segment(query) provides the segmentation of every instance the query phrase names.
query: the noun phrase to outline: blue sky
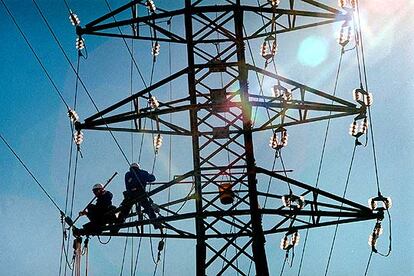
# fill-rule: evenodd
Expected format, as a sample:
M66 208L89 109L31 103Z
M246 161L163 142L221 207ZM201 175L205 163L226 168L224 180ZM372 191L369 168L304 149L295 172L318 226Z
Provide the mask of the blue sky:
M414 38L413 1L405 0L388 1L370 0L360 4L369 87L374 96L373 121L380 179L383 194L392 197L394 205L391 211L393 222L393 251L389 259L374 255L369 275L414 274L414 267L411 261L413 255L412 220L413 207L411 203L413 171L413 107ZM19 154L60 206L64 208L70 141L70 130L65 108L1 4L0 4L2 45L0 49L0 107L0 131ZM2 237L0 267L9 275L58 275L61 235L59 214L4 145L0 145L0 216ZM323 91L332 92L339 51L335 37L340 25L336 24L279 36L278 70L280 74ZM130 94L129 56L121 40L86 36L89 58L82 61L80 74L100 109ZM111 185L110 190L115 194L114 203L119 204L123 187L123 175L128 166L107 132L86 131L82 147L84 156L79 163L74 213L83 208L91 197L90 187L97 182L103 182L116 171L120 174ZM31 1L4 0L12 12L67 101L72 105L75 86L75 77ZM289 145L283 153L286 166L295 171L289 176L314 185L326 122L312 124L293 127L289 131ZM330 275L348 275L363 274L370 250L367 241L375 222L369 221L340 227L336 245L330 268ZM342 193L352 149L353 141L348 134L351 117L332 121L320 183L320 187L338 195ZM359 203L366 204L368 198L376 194L371 145L365 148L358 148L347 195ZM75 32L70 22L63 1L42 0L38 2L73 63L76 63ZM91 275L119 275L124 238L114 239L107 245L100 245L96 238L91 241L90 258ZM324 271L334 228L330 227L310 232L302 275L321 275ZM187 241L167 241L166 275L194 275L194 243ZM350 52L345 54L337 95L352 102L352 90L358 86L355 53ZM69 5L79 16L83 25L107 11L105 1L69 1ZM189 170L191 160L180 158L183 153L188 153L188 138L173 138L171 174L180 174ZM279 248L280 234L268 238L266 245L269 266L273 275L279 273L284 254ZM257 163L270 169L272 158L267 146L270 134L256 137L256 154L261 157ZM154 268L151 259L148 240L144 239L138 266L138 275L151 275ZM150 47L148 43L136 44L135 53L143 69L145 79L149 82ZM165 145L157 160L155 175L162 181L168 180L168 139L164 138ZM117 137L130 159L137 161L140 135L135 136L133 154L130 134L116 133ZM80 90L77 111L81 119L93 114L94 110L84 91ZM156 80L168 75L167 65L168 45L162 44L160 60L156 68ZM151 136L145 136L141 162L145 168L151 167L153 158ZM182 69L184 62L177 53L172 58L174 69ZM285 275L296 275L299 257L297 255L293 267L285 269ZM379 249L385 250L388 242L386 230L379 241ZM142 82L134 77L134 92L142 88ZM131 250L129 246L125 273L129 273ZM174 191L183 195L188 191L183 187ZM179 91L181 83L175 82L172 89ZM109 1L113 7L120 5L119 1ZM270 82L265 81L264 88L270 91ZM173 54L183 48L173 46ZM257 83L252 82L250 88L257 89ZM334 6L337 1L324 1ZM157 1L161 7L166 1Z

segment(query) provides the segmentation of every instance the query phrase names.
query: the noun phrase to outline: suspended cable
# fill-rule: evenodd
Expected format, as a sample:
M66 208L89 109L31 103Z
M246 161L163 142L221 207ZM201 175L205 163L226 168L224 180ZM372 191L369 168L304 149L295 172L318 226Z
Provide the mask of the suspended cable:
M77 171L79 155L79 151L77 151L75 157L74 173L72 187L71 205L69 214L71 214L68 216L72 217L73 213L74 202L75 196L76 181Z
M106 242L102 242L99 235L96 237L98 237L98 241L102 244L105 245L109 243L111 241L112 237L111 235L108 240Z
M349 182L352 169L355 155L357 144L356 142L354 145L354 146L350 164L348 171L347 177L343 193L342 197L343 199L345 198ZM327 275L331 259L335 243L338 230L339 224L336 224L335 227L334 235L332 241L328 258L327 264L325 270L325 276ZM343 203L342 201L340 207L342 208L338 211L341 213L342 211ZM341 219L338 217L337 221L339 221Z
M277 157L277 152L275 151L274 157L272 165L272 167L271 171L274 171L276 163ZM266 192L267 195L269 193L271 184L273 177L269 177L269 180ZM263 208L265 208L267 203L268 197L266 196L264 201L264 205Z
M170 181L172 174L172 135L169 135L169 142L168 163L168 178ZM168 42L168 58L169 76L173 75L172 74L172 63L171 46L171 42ZM166 253L167 239L165 242L163 254L162 271L162 275L164 276L165 274L166 260ZM172 97L172 82L169 82L169 100L171 103ZM168 188L167 197L167 202L170 202L171 198L171 187ZM168 24L168 31L171 32L171 21L168 21L167 26ZM169 123L172 123L172 113L170 113L169 116ZM168 205L167 207L168 211L170 208ZM168 233L168 229L166 229L166 234Z
M67 1L68 0L63 0L65 5L68 10L69 13L71 10Z
M375 173L377 189L378 191L378 195L381 195L380 184L379 179L378 164L377 160L375 142L373 130L373 124L371 108L372 107L368 106L368 113L370 124L370 133L372 144L373 157ZM366 68L365 57L363 43L362 30L360 22L360 16L359 1L357 0L356 2L356 6L358 21L358 27L359 25L358 31L360 39L361 45L361 53L363 70L365 85L366 91L369 91L368 86L368 82Z
M37 184L41 189L46 196L48 197L51 202L56 208L60 213L62 215L64 215L65 214L57 204L53 198L51 196L46 190L43 186L37 179L34 175L19 156L13 149L0 132L0 138L3 142L16 158L24 168L26 171L32 178Z
M65 213L67 213L68 204L69 200L69 191L70 187L71 171L72 164L73 150L73 137L71 133L70 140L70 149L69 153L68 172L65 199ZM64 253L66 254L65 249L65 244L66 234L65 223L63 219L62 220L62 245L60 261L60 267L62 264L62 257ZM73 132L73 128L72 123L70 123L71 131L72 134ZM68 251L69 244L68 242L66 251ZM59 269L59 276L61 275L61 269ZM67 267L65 265L65 275L66 273L66 269Z
M69 215L69 217L72 217L73 213L74 202L75 196L76 179L77 173L77 167L79 155L80 150L76 151L75 159L74 172L73 182L72 186L71 205ZM68 239L69 241L71 238L71 233L69 230ZM68 241L66 251L69 251L69 245L70 243ZM66 267L65 269L65 276L66 274ZM67 211L66 209L65 211ZM76 223L76 220L75 221Z
M131 250L130 267L130 275L133 276L134 272L134 252L135 254L134 249L134 240L135 239L131 238ZM136 212L138 211L137 208L138 208L136 204L135 207ZM133 218L129 219L132 220L132 219ZM132 211L132 208L131 209ZM132 231L133 233L133 230ZM138 230L137 231L138 233Z
M126 253L128 241L128 237L125 237L125 242L123 252L121 264L120 275L121 276L123 275L123 271L125 260ZM127 234L128 234L130 230L128 227Z
M279 156L281 161L282 169L286 177L287 177L287 174L283 159L281 152L280 151ZM293 193L292 192L291 186L289 182L286 182L289 190L289 194Z
M130 94L132 97L133 93L133 71L134 73L133 66L133 62L131 58L130 67ZM132 163L134 160L134 136L132 132L131 133L130 135L131 139L131 157ZM135 40L131 39L131 47L132 55L134 55L134 41ZM132 100L130 107L132 113L134 106L134 105ZM131 129L133 128L134 124L133 120L131 120ZM134 27L135 26L131 27L134 28Z
M127 43L125 38L123 36L122 38L123 42L127 49L129 54L131 57L132 61L133 61L139 75L146 89L148 87L136 61L133 56L133 54ZM112 12L110 5L107 0L105 0L105 2L107 6L109 11ZM120 34L121 34L122 37L123 35L122 31L121 31L120 27L117 27ZM112 16L113 19L116 24L117 21L115 17L116 16Z
M140 237L139 240L138 247L135 260L134 272L133 275L135 276L138 263L138 259L140 251L142 239L142 237Z
M389 223L389 245L387 253L382 253L375 250L375 253L379 254L380 256L387 257L389 256L392 250L392 222L390 212L389 214L389 209L386 209L387 215L388 215Z
M65 234L65 229L64 224L65 226L64 219L63 217L62 220L62 224L61 222L62 228L62 233L63 231L62 240L61 252L62 252L60 259L59 270L59 276L63 273L62 269L62 265L63 261L62 260L64 255L65 265L65 275L66 273L66 269L68 266L71 271L73 268L68 259L67 251L65 248L65 237L64 232Z
M13 15L3 0L0 0L2 3L7 12L10 17L25 41L41 67L52 85L54 87L55 91L59 97L66 107L67 110L69 110L69 106L65 100L62 94L53 80L50 75L43 63L32 46L24 33L18 24Z
M285 268L286 263L288 259L288 254L286 253L282 267L279 275L282 276Z
M92 103L97 112L101 112L100 111L88 90L82 80L79 76L76 69L74 67L72 63L68 57L62 46L44 15L40 8L40 6L33 0L38 10L46 24L49 30L65 57L71 68L76 75L78 79L85 91L88 97ZM110 134L117 146L123 156L129 165L130 165L130 163L125 153L116 138L113 133L109 128L107 124L105 124ZM23 33L15 20L13 19L15 23L22 35L25 39L27 41ZM13 18L12 15L9 10L9 15ZM69 106L65 103L66 106L69 111ZM3 0L1 0L4 5L5 5ZM5 8L8 10L7 7Z
M369 255L368 261L366 267L364 274L364 276L366 276L368 272L368 271L371 261L373 253L373 251L371 251Z
M72 159L73 147L73 142L71 141L70 151L69 166L67 182L66 196L65 199L65 213L67 213L68 209L69 192L70 184L70 176ZM71 205L70 213L70 217L72 217L73 211L74 195L75 183L77 168L78 159L79 153L79 149L76 153L75 170L75 174L73 182L72 190ZM66 252L68 252L70 243L68 242L66 248ZM69 232L68 237L68 241L69 241L71 237L71 232ZM67 271L65 266L65 276ZM64 225L62 221L62 226L64 229ZM71 135L71 139L72 141L72 133ZM65 234L65 233L66 232L62 233Z
M326 127L324 137L321 154L319 162L316 181L315 186L316 189L319 185L319 181L322 169L323 159L324 159L327 140L330 127L331 118L329 118ZM339 62L336 73L333 92L332 95L335 96L337 90L340 72L343 59L343 56L345 52L343 46L341 49ZM309 231L308 227L305 232L305 236L299 265L298 276L300 275L304 257L304 255L306 248ZM332 111L329 111L329 117L332 113ZM310 222L311 218L310 219L309 217L308 222ZM333 101L330 103L333 104Z

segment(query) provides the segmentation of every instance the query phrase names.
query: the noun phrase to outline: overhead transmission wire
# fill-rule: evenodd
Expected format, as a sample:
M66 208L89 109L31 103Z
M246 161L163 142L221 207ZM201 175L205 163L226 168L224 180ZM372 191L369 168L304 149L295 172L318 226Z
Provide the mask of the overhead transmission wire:
M358 71L360 82L361 89L364 89L362 73L364 77L365 87L366 91L368 91L368 85L366 69L365 64L365 60L363 47L362 34L360 23L359 3L356 0L356 5L358 20L358 24L354 21L355 36L356 44L355 46L357 55ZM368 113L370 124L370 128L372 144L374 164L376 181L377 188L379 197L381 195L379 181L377 160L376 155L375 145L373 131L371 112L370 106L368 106ZM335 232L332 242L329 256L328 261L325 272L326 276L328 270L333 249L337 233L338 225L336 225ZM386 210L389 217L389 232L390 230L389 239L390 241L388 253L384 254L384 256L388 256L391 251L391 243L392 239L391 232L391 218L388 210ZM369 266L371 262L372 254L374 252L374 248L372 247L368 261L365 271L365 275L367 274ZM355 143L354 152L357 145ZM361 51L361 58L360 55L359 51ZM360 63L362 59L362 64ZM358 46L360 46L360 50Z
M58 206L56 202L47 191L44 187L38 180L32 172L27 166L21 158L11 146L0 132L0 138L10 151L16 158L20 163L26 171L32 178L40 188L46 196L50 201L56 208L60 213L60 214L64 214L63 210ZM0 0L0 1L4 1L2 0Z
M135 66L143 82L145 87L147 87L147 86L139 68L137 64L133 55L133 49L131 50L128 45L125 38L122 37L122 38L127 49L131 57L131 59ZM155 56L152 63L152 65L150 82L150 85L152 85L155 63ZM143 144L143 138L142 136L139 154L139 161L141 156ZM155 153L152 169L152 173L153 173L155 165L157 155ZM105 2L110 12L112 12L110 5L107 0L105 0ZM121 35L122 35L122 31L118 26L117 28ZM114 21L117 22L115 16L112 16ZM151 245L151 251L153 251L152 246L152 242ZM144 129L145 127L145 120L144 122ZM137 259L138 257L139 251L137 254Z
M168 178L170 181L172 174L172 135L169 135L169 143L168 164ZM172 59L171 42L168 42L168 60L169 74L171 77L172 73ZM162 275L164 276L165 274L166 260L167 238L165 241L163 254L162 271ZM172 99L172 83L170 80L169 85L169 100L171 103ZM171 187L168 188L167 198L167 202L170 202L171 198ZM168 27L168 31L171 32L172 24L171 18L168 22L167 20ZM172 113L170 113L169 116L169 123L172 123ZM170 208L168 205L167 207L168 211ZM168 229L166 229L166 234L168 233Z
M50 75L40 59L34 49L31 45L24 33L16 21L13 15L3 0L1 1L7 12L18 29L20 33L36 58L45 73L55 89L60 98L65 105L68 111L70 110L68 105ZM39 11L49 30L52 34L59 47L73 70L77 76L78 81L79 80L92 103L97 111L99 112L99 110L88 90L79 76L77 72L79 70L75 70L73 65L69 59L67 55L56 36L50 26L47 20L44 16L40 8L34 0L33 1L37 9ZM108 129L111 135L118 147L128 164L130 163L124 152L111 130ZM65 3L68 7L66 0ZM62 214L64 213L59 209ZM107 128L109 128L107 124ZM66 270L65 273L66 276ZM73 275L73 270L72 273Z
M39 5L36 2L36 6L42 18L47 26L49 31L52 35L54 39L64 56L73 71L77 77L77 78L84 90L94 107L97 112L101 112L100 111L98 107L92 97L92 96L84 83L80 77L78 73L78 69L77 71L62 46L59 40L55 34L48 21L44 15ZM124 151L120 145L118 141L111 130L110 130L108 125L106 124L105 124L110 134L121 153L129 165L130 163ZM21 33L24 37L24 33L21 30L19 26L18 28L21 32ZM66 105L68 110L69 112L69 107L66 103L65 105ZM14 21L17 27L18 26L17 22ZM66 0L65 2L65 6L67 4ZM35 0L33 0L34 2L35 4ZM2 1L4 4L3 0L0 1ZM35 51L34 54L36 55ZM79 51L78 54L80 54Z
M69 106L63 96L61 92L56 85L48 71L39 57L31 44L25 34L20 27L15 18L4 1L5 0L0 0L4 7L6 11L12 20L14 24L17 28L19 32L35 57L41 67L52 85L53 86L55 91L69 112Z
M78 85L78 81L80 81L82 85L93 104L99 113L99 110L96 105L86 87L82 81L79 76L79 61L80 53L79 51L77 68L76 70L67 55L58 39L54 33L50 25L44 15L38 4L33 0L33 2L47 26L53 37L70 65L72 69L75 73L77 77L76 85L75 104L76 106L76 98ZM39 63L50 81L55 89L57 93L65 105L68 111L70 110L68 105L45 67L36 53L22 30L19 26L11 12L8 8L3 0L1 1L9 15L12 19L17 28ZM125 154L114 136L110 130L111 135L115 141L115 142L128 163L129 165L129 162ZM73 210L74 190L75 187L73 186L72 192L71 215ZM79 152L79 148L78 147L76 162L77 163L78 156ZM59 276L61 273L61 264L59 270ZM65 0L65 4L70 11L67 3ZM75 180L76 176L75 176L73 185L75 185ZM66 266L65 268L65 276L66 274ZM76 173L76 167L75 169L75 175ZM65 210L67 207L67 203L66 205ZM67 253L65 251L65 256Z
M356 0L356 6L358 21L358 30L360 42L362 65L366 91L369 91L368 87L368 83L366 67L364 50L362 32L360 21L360 15L359 2L360 1ZM376 149L375 145L373 129L372 116L371 108L372 107L368 106L368 113L370 125L370 130L372 145L373 156L375 172L376 182L378 192L379 196L381 194L380 189L379 174L378 169L378 165L376 153ZM361 83L362 85L362 81L361 79Z
M117 28L122 37L122 39L127 50L134 64L141 79L141 80L146 88L148 87L143 76L139 67L134 57L133 53L129 47L127 42L125 38L123 37L123 33L119 26ZM104 0L107 6L109 11L112 12L111 6L107 0ZM112 16L113 19L116 24L117 22L115 16Z
M126 237L125 240L123 252L121 264L120 274L118 275L122 276L123 275L123 271L124 267L126 254L128 242L128 237ZM129 227L127 230L127 234L129 233L130 229Z
M329 118L326 126L323 143L318 168L315 186L316 189L318 187L324 158L328 135L330 127L331 118ZM340 56L335 78L334 87L332 95L335 96L337 91L338 84L341 67L343 59L343 56L345 52L344 48L342 47L341 49ZM300 275L303 262L304 258L304 254L306 249L307 242L309 231L310 230L306 228L304 241L300 260L298 272L298 276ZM330 110L329 115L333 114ZM333 102L330 103L333 104ZM309 220L310 222L310 217Z
M349 182L352 169L355 156L356 149L358 144L356 143L355 142L353 149L351 160L348 171L345 185L343 193L342 198L345 198L348 187ZM326 276L328 272L335 243L339 226L339 224L336 224L335 227L334 235L333 236L329 253L327 264L325 269L325 273L324 275ZM341 202L341 207L342 209L343 204L343 202ZM338 217L337 221L341 220L340 219L340 217ZM341 208L340 211L338 212L342 212L342 210Z
M378 196L382 196L380 186L378 167L378 163L376 153L375 141L374 136L373 128L371 107L368 105L368 114L370 125L370 133L372 144L373 158L375 175L377 191L378 192ZM358 36L360 40L361 56L363 72L365 87L366 91L369 91L368 85L368 81L363 43L362 29L361 27L359 1L357 0L356 3L356 7L358 23ZM389 241L388 252L384 253L378 252L374 245L372 246L368 261L366 267L364 275L367 275L373 253L376 253L384 257L388 257L392 250L392 222L388 207L386 210L388 216L389 224ZM361 66L359 58L358 60L358 67ZM362 77L361 80L361 89L362 87ZM356 24L354 21L354 25Z
M24 33L15 19L15 18L6 4L4 0L0 0L14 24L30 49L33 54L51 83L59 97L64 104L68 111L70 110L69 106L65 100L62 94L53 80L51 76L44 65ZM44 20L49 30L52 34L55 40L58 44L60 48L75 74L77 73L74 67L60 43L47 21L38 5L36 5ZM93 104L96 110L99 112L99 110L83 82L77 74L78 78L89 98ZM121 152L129 165L129 162L126 156L115 137L110 129L109 131L110 133Z
M53 87L55 91L69 112L70 109L68 104L64 98L62 94L53 80L51 76L38 55L31 44L23 31L20 27L15 18L6 4L3 0L0 0L11 19L21 35L33 54L46 75ZM22 165L35 181L57 209L59 210L61 214L65 214L51 197L32 173L16 153L7 142L0 133L0 137L10 150L12 152Z
M43 192L60 213L62 218L62 221L65 214L61 208L59 207L55 201L40 182L38 180L24 162L21 158L11 146L3 136L0 132L0 138L3 142L16 158L20 163L26 171L32 178L41 189ZM68 266L70 267L71 265L68 259L67 253L65 250L65 260ZM59 271L59 276L61 273L61 268L62 270L61 263L60 262ZM62 241L62 247L64 251L64 244ZM61 258L62 260L62 255Z
M132 58L131 57L130 66L130 94L132 97L133 93L133 80L134 66ZM126 249L127 251L127 245L129 237L125 237L125 244L123 252L123 256L121 266L121 270L120 275L122 276L125 259ZM131 132L130 136L131 140L131 159L133 163L134 161L134 134ZM132 237L131 239L131 267L130 271L132 276L133 270L133 257L134 253L133 246L134 241ZM134 40L132 37L131 42L131 55L133 58L134 54ZM134 23L131 26L133 34L137 33L136 32L136 27ZM134 103L132 100L131 103L130 108L131 112L132 112L134 108ZM131 129L134 125L134 121L131 121ZM130 229L128 228L127 232L129 233Z
M125 237L125 242L123 251L123 255L121 263L121 267L120 276L124 275L123 274L123 270L125 262L125 258L127 249L128 242L129 236ZM132 97L133 93L133 79L134 67L132 59L131 58L130 65L130 94ZM133 270L133 260L134 252L133 248L134 242L133 238L131 238L131 259L130 271L132 276ZM134 136L132 132L131 132L130 136L131 140L131 159L133 163L134 161ZM134 39L131 39L131 51L132 57L134 54ZM130 108L131 112L132 112L134 108L134 103L132 100L131 103ZM135 25L131 23L132 32L135 34ZM131 129L134 125L134 121L131 121ZM130 229L128 226L127 233L129 233ZM130 220L132 219L131 217Z

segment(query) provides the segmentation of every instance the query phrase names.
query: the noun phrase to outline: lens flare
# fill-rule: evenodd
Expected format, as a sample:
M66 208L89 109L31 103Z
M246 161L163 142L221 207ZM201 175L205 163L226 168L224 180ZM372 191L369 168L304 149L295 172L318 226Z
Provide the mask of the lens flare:
M328 42L323 38L314 36L310 36L303 40L299 47L297 55L299 62L306 66L315 67L319 65L326 60L328 53Z

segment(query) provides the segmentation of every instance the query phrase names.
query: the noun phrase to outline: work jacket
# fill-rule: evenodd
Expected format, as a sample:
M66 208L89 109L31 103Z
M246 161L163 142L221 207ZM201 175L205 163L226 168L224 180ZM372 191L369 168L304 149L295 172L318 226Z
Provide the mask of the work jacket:
M128 192L132 192L137 191L143 193L148 182L152 182L155 181L155 176L151 174L144 170L139 169L134 167L131 167L129 171L125 174L125 181L126 191Z
M98 196L97 197L96 206L99 208L105 209L109 208L112 204L112 201L113 195L110 191L106 191L105 189L104 193Z

